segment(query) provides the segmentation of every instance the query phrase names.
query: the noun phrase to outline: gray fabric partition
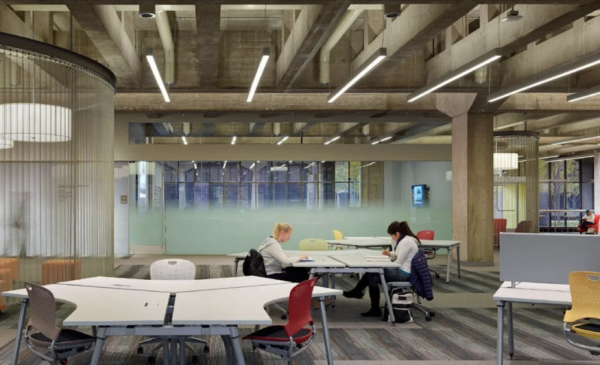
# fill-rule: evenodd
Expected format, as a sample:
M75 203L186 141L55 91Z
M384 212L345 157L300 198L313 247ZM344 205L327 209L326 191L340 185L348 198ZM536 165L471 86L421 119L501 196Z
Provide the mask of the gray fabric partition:
M596 235L561 234L543 234L501 233L500 256L500 281L530 282L560 284L568 284L568 274L573 271L591 271L600 272L600 236Z

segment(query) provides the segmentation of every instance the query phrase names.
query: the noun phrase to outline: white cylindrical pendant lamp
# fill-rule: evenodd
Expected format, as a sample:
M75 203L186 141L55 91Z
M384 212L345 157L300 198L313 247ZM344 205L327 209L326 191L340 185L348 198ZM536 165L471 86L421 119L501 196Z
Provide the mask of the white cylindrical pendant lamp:
M24 142L63 142L70 141L72 136L72 112L70 109L60 106L46 104L30 103L10 103L6 104L0 104L0 139Z

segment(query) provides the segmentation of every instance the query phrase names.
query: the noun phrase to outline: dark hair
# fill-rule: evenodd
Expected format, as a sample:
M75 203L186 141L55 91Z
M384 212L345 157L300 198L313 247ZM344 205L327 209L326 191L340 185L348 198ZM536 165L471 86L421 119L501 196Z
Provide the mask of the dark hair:
M421 244L420 240L418 238L411 230L406 221L399 222L397 221L393 221L388 227L387 232L390 236L396 233L400 233L400 236L403 237L408 236L412 237L416 239L419 245Z

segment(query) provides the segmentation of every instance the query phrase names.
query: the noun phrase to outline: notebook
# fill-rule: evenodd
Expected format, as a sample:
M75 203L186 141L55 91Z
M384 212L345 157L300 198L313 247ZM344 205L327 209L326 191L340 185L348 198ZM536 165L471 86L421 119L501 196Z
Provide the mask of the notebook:
M309 257L305 259L301 259L300 262L313 262L314 260L315 259Z
M366 256L367 261L378 261L389 262L390 260L391 259L387 256L382 255L380 256Z

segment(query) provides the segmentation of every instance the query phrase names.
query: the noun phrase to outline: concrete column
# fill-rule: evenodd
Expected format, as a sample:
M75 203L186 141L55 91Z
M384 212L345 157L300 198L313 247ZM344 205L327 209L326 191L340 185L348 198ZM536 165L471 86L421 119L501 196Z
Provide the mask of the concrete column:
M596 214L600 214L600 152L595 152L594 157L594 211ZM588 209L586 206L584 209Z
M452 238L461 242L461 261L478 265L493 265L494 259L493 238L493 114L471 114L467 112L475 99L475 95L454 96L441 94L438 98L438 109L452 117Z

